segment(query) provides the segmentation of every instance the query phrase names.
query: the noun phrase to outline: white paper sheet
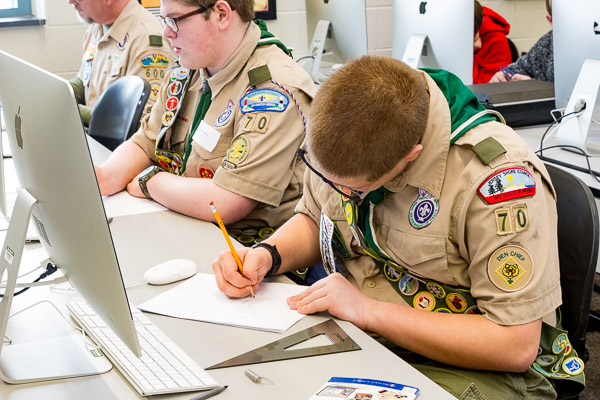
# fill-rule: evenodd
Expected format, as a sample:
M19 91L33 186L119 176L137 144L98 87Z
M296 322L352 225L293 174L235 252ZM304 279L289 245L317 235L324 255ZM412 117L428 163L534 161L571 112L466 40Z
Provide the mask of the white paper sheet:
M174 317L253 329L270 331L279 333L283 332L305 316L289 308L285 299L307 289L302 286L278 283L262 283L256 293L256 298L249 297L241 299L228 299L218 288L213 274L197 274L170 290L138 306L140 310Z
M131 195L125 190L110 196L103 196L103 200L106 214L108 218L131 215L155 212L167 210L166 208L160 204L152 200L143 198L138 198Z

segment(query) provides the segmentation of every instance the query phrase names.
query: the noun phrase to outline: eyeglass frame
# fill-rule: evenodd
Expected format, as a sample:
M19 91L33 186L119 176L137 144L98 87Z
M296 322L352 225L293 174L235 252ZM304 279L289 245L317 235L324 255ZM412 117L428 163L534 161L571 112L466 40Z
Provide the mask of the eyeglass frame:
M309 169L319 177L322 181L328 185L335 191L339 194L357 203L361 202L368 194L376 182L366 191L360 191L341 185L336 184L324 176L309 163L306 157L308 153L306 149L306 138L300 146L296 152L299 157ZM350 193L346 193L344 189L348 191Z
M207 6L200 6L200 8L185 14L178 17L166 17L160 16L158 17L164 27L169 27L169 29L175 33L179 32L179 28L177 22L181 21L195 15L204 13L211 8L217 3L215 2Z

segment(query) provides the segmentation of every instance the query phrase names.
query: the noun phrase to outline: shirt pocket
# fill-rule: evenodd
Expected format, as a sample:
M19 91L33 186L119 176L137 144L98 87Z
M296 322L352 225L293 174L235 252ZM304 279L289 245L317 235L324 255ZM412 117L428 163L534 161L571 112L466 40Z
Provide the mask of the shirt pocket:
M388 254L391 258L417 275L445 283L450 284L456 284L449 271L448 258L446 248L447 238L440 236L431 236L406 232L388 227L385 233ZM381 239L378 234L378 240L383 240Z

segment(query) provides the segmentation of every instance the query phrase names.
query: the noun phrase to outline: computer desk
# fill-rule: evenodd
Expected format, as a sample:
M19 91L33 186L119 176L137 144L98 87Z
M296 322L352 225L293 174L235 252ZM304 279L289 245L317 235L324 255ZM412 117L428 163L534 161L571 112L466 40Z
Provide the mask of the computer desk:
M451 395L352 324L338 319L338 323L363 350L312 357L214 370L208 371L219 383L230 387L214 398L220 400L267 399L306 400L323 384L334 376L366 378L390 381L417 387L422 391L417 399L453 399ZM162 211L154 213L115 217L110 226L129 299L134 304L139 304L171 288L177 283L159 287L152 287L142 282L142 274L150 267L164 260L175 258L189 258L196 262L200 272L212 273L211 262L227 247L220 230L212 224L184 216L171 211ZM149 318L177 344L204 368L277 340L330 318L328 314L322 313L318 315L307 316L283 334L231 327L148 314ZM142 398L114 367L110 372L101 375L33 384L11 385L0 381L0 398L5 400L46 399L75 400L138 399ZM9 320L8 334L14 342L30 340L36 337L58 335L73 331L46 303L35 307ZM44 287L31 289L13 300L12 313L47 297L67 315L64 305L66 294ZM27 245L20 273L27 271L45 257L40 243ZM267 378L260 384L254 383L243 374L247 367ZM190 399L199 392L153 397L159 399ZM91 143L93 154L96 143Z

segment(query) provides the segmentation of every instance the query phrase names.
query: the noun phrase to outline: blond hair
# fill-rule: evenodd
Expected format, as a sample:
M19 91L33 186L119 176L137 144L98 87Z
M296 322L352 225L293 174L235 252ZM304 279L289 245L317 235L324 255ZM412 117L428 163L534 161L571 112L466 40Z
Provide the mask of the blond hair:
M349 62L332 75L321 87L312 103L307 140L309 155L325 172L339 178L353 178L362 177L374 182L398 164L420 140L426 129L429 107L429 98L423 77L415 70L398 60L381 56L367 55Z

